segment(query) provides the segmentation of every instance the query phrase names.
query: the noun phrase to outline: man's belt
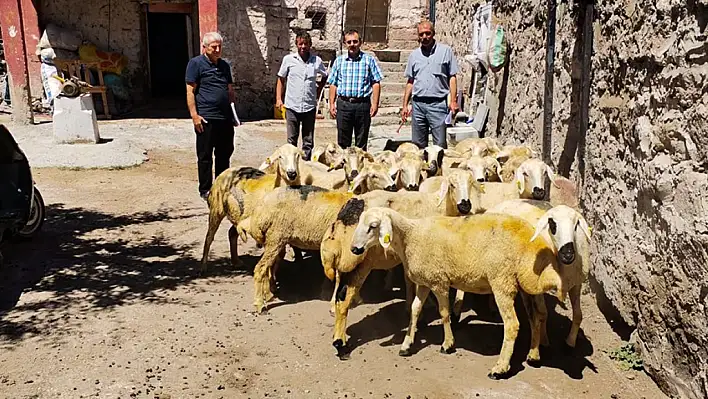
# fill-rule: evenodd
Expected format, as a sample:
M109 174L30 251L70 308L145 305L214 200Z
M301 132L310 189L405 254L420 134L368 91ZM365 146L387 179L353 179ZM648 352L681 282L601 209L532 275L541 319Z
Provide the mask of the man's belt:
M413 96L412 99L413 101L418 102L429 103L433 103L445 101L447 100L447 97L433 97L417 96Z
M361 103L368 102L370 101L370 97L354 97L341 96L337 97L343 101L353 103Z

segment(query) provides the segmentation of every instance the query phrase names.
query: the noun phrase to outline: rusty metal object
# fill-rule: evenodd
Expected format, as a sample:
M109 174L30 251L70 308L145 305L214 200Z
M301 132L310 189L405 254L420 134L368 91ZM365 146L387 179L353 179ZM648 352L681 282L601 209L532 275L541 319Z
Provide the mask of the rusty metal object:
M81 80L74 76L67 79L62 78L56 75L51 75L62 83L60 90L60 95L67 97L73 98L85 93L88 93L90 88L94 87L86 82Z

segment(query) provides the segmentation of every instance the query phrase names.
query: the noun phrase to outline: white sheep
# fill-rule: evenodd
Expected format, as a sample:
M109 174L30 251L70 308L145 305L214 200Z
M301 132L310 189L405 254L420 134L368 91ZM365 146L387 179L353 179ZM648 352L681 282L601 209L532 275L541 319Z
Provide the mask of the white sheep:
M317 144L312 151L312 162L318 162L329 167L339 162L343 154L343 150L337 143L329 142Z
M282 256L286 245L306 250L318 250L328 227L333 224L339 211L352 196L351 194L327 190L316 186L303 185L290 187L278 188L262 197L259 205L248 218L242 220L236 227L243 240L248 233L258 244L264 246L264 253L254 269L254 305L257 313L266 311L265 305L273 296L270 287L270 281L276 273L275 267Z
M328 171L328 168L320 163L305 161L303 160L304 152L291 144L285 144L280 147L260 165L259 169L277 175L276 187L288 186L315 185L325 188L341 191L346 191L348 186L345 174L343 170Z
M569 347L574 348L576 344L577 336L582 320L582 312L580 306L580 296L582 289L582 283L586 280L589 270L589 264L582 264L582 267L573 269L565 274L565 278L568 283L569 296L572 308L572 322L570 331L565 342ZM502 203L486 211L486 213L499 213L521 218L534 226L552 209L552 204L546 201L530 200L510 200ZM540 316L541 330L541 341L543 345L548 346L545 321L547 317L547 311L544 300L542 295L533 298L536 302L535 307ZM548 243L553 243L552 229L546 229L541 233L541 237ZM567 211L562 217L569 217L575 213ZM585 228L580 225L585 221L578 223L578 227ZM562 244L559 245L554 248L561 248ZM571 272L576 273L576 275L572 277ZM588 225L588 233L590 229Z
M501 177L501 171L502 169L499 163L494 157L488 156L482 157L476 156L472 156L459 164L458 168L469 170L477 181L481 182L488 181L504 181Z
M519 324L514 307L514 300L519 288L532 296L555 290L559 299L564 299L572 282L568 281L569 269L581 267L588 264L588 249L589 229L581 215L571 208L559 206L547 211L534 228L521 218L500 214L485 214L459 218L437 216L420 219L410 219L389 208L370 208L362 214L351 241L351 253L358 254L372 247L392 248L402 261L407 275L417 286L412 308L409 330L398 354L405 356L411 355L411 346L414 342L418 319L423 303L432 289L437 298L445 334L441 352L448 353L454 350L454 339L451 327L448 297L449 287L480 294L493 293L504 323L504 339L499 359L488 375L492 379L502 378L509 370L511 357L518 332ZM527 362L539 362L540 323L537 317L532 322L532 343ZM537 238L547 227L551 232L551 245Z
M351 254L350 243L356 225L362 212L371 207L389 207L409 217L415 218L433 215L459 216L462 210L467 210L467 206L459 206L469 199L470 204L468 212L482 211L479 205L480 185L472 180L466 189L461 185L440 185L444 189L434 193L400 191L393 193L382 191L374 191L351 199L341 210L337 218L323 238L320 250L322 265L328 278L335 281L332 310L335 314L334 345L340 356L346 355L345 336L347 315L358 292L371 270L388 270L401 263L393 252L377 247L358 255ZM407 306L411 303L413 290L407 282Z

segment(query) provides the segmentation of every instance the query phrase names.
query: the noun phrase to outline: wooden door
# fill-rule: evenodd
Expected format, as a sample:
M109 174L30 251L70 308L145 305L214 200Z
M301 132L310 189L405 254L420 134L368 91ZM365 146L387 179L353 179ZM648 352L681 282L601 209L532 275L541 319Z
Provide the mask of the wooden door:
M387 43L387 38L388 16L390 0L347 0L346 7L346 18L345 31L349 29L355 29L359 31L364 42L369 43Z

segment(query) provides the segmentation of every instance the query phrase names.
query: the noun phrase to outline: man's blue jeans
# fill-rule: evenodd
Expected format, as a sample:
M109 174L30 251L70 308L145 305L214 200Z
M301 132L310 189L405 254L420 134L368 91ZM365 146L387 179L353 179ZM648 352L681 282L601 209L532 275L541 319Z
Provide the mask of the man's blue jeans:
M433 143L443 148L447 148L446 131L446 127L445 120L449 112L446 98L418 98L414 97L412 103L412 141L420 148L425 148L428 144L428 134L432 133L433 139Z

